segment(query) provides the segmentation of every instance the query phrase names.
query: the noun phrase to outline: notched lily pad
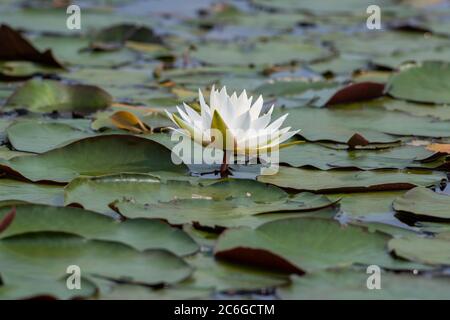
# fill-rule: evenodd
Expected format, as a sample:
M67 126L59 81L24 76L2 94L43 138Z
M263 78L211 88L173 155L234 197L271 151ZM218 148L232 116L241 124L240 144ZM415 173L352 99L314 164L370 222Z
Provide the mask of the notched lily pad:
M41 154L30 156L15 157L8 161L2 161L0 165L6 171L26 178L32 181L44 181L67 182L79 176L98 176L108 174L124 172L146 173L154 171L166 171L185 172L186 168L183 164L177 165L172 162L171 151L160 144L151 140L128 135L102 135L82 139L60 148L54 149Z
M217 258L240 263L248 263L273 270L281 270L285 272L301 274L332 268L361 264L367 265L376 264L380 266L395 268L403 268L403 263L390 257L385 248L386 244L390 237L378 232L371 233L362 228L354 226L341 227L337 221L322 219L292 218L267 223L255 229L243 228L226 230L219 238L214 251Z

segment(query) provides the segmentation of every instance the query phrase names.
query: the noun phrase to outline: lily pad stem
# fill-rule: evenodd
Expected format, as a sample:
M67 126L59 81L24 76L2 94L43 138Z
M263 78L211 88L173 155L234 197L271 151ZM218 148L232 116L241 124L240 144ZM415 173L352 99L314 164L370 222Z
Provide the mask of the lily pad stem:
M223 158L222 163L220 169L220 174L221 178L228 178L230 172L229 171L228 158L227 152L224 150Z

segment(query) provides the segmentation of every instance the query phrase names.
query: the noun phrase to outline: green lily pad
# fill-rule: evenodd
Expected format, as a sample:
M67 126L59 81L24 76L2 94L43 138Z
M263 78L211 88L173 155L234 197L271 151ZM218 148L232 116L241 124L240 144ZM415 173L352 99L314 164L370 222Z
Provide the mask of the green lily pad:
M174 225L178 225L188 223L195 223L201 226L214 228L219 227L256 226L269 221L293 216L301 214L305 212L312 212L332 206L335 203L330 201L325 196L308 193L301 193L286 199L265 203L259 203L247 198L240 198L220 200L202 199L182 199L148 204L138 203L126 200L116 202L114 205L121 214L128 218L148 218L163 219ZM266 214L273 213L267 217Z
M40 1L37 8L31 7L24 7L19 10L15 7L11 8L6 8L2 17L2 22L6 23L14 27L29 31L47 33L53 33L58 29L58 34L62 34L70 36L75 32L65 27L68 15L65 14L65 8L45 8ZM74 31L80 31L84 33L89 33L96 29L106 27L114 23L145 23L151 25L152 20L147 19L134 16L128 16L121 13L109 10L90 10L83 5L82 12L82 29Z
M316 81L310 81L312 82L298 80L300 81L278 81L264 84L254 90L265 97L296 96L300 96L304 93L310 90L315 91L319 91L325 89L334 89L338 87L338 83L334 82Z
M346 194L338 194L326 195L332 199L340 199L339 203L341 210L341 212L355 218L360 217L364 217L376 215L385 215L389 213L393 213L392 203L396 198L404 193L403 191L380 191L378 192L350 193Z
M191 278L180 285L190 288L194 288L213 289L217 292L236 291L254 291L260 289L272 288L280 285L287 284L288 279L285 275L261 269L253 268L248 266L232 264L224 261L220 261L208 256L198 254L185 260L192 266L196 268Z
M58 147L69 144L71 142L85 138L95 134L91 132L87 132L66 124L56 122L38 121L18 121L9 126L6 131L7 133L8 139L13 147L17 150L28 152L43 153Z
M403 146L395 148L388 148L376 150L339 150L328 148L318 144L304 143L280 150L280 163L285 163L295 167L314 167L322 170L326 170L334 168L355 168L364 170L397 168L402 169L409 167L420 168L423 166L429 168L429 166L420 162L429 158L435 153L422 147L407 146ZM437 167L440 164L435 163Z
M9 276L6 283L0 286L0 299L4 300L21 299L31 299L42 298L46 299L50 298L55 299L75 299L88 298L94 296L97 290L96 286L91 281L81 278L80 285L80 289L75 290L71 290L67 288L66 280L44 279L31 276Z
M384 272L380 273L380 279L381 289L375 289L369 290L367 286L368 278L373 274L355 270L346 269L334 271L324 271L300 277L293 275L291 285L277 289L277 293L282 299L315 300L339 300L344 299L367 300L378 300L389 299L387 300L404 299L440 299L447 300L450 295L450 282L448 278L444 277L431 278L429 277L411 274L399 274Z
M387 112L383 107L383 100L376 100L371 103L359 103L347 105L341 105L330 108L313 108L309 107L293 108L279 108L274 111L273 117L278 117L287 113L290 115L286 118L285 125L290 126L295 129L302 129L298 134L309 141L318 141L346 143L356 134L360 135L367 141L366 144L387 143L400 142L399 136L415 136L441 138L450 136L450 121L438 121L429 117L417 117L406 114L402 112Z
M32 155L32 153L23 152L11 150L6 146L0 146L0 159L9 160L17 156L21 156Z
M242 45L235 43L230 43L226 44L213 42L203 43L198 45L195 51L191 53L193 57L205 63L212 65L230 66L261 65L284 64L294 61L302 61L309 62L323 58L331 54L327 50L316 45L305 42L301 42L294 38L282 38L264 42L255 42L251 44ZM273 54L275 51L277 54Z
M64 199L64 191L61 186L30 183L8 179L0 179L0 201L23 201L31 203L44 204L58 206L62 206Z
M289 103L319 107L374 99L383 96L384 84L372 82L364 82L352 83L344 85L334 82L321 82L317 81L313 82L301 81L278 81L273 83L265 84L255 89L255 91L264 95L276 97L276 98L287 97L294 100Z
M90 178L76 178L65 187L65 204L75 204L80 205L87 209L99 212L112 212L108 205L117 200L126 199L144 204L167 202L174 200L190 199L200 199L219 200L248 198L255 202L263 204L286 199L287 195L284 191L276 187L250 180L230 180L213 181L203 180L203 182L195 181L182 181L171 178L165 179L154 175L140 174L122 174Z
M293 0L283 0L274 2L269 0L252 0L255 4L266 7L271 8L287 11L299 10L318 14L331 13L338 13L359 12L357 11L365 12L367 7L373 3L367 0L343 0L338 3L331 3L327 1L300 2ZM376 3L382 6L389 6L392 2L388 0L383 0Z
M96 44L109 45L109 46L113 45L121 45L128 41L143 43L151 43L162 44L162 39L155 34L153 30L145 26L124 23L110 26L96 32L92 38L92 42Z
M25 108L35 112L69 111L92 112L99 109L107 108L112 102L112 98L107 92L100 88L94 86L82 85L67 85L54 80L30 80L16 90L7 100L4 107L8 109L21 108Z
M418 102L442 104L450 104L450 63L448 62L428 61L402 70L397 74L393 75L388 84L387 91L390 95L396 98Z
M449 52L450 48L449 46L440 46L435 48L423 48L418 51L406 52L396 52L390 55L378 57L373 59L373 63L379 66L395 69L400 68L402 64L407 63L421 63L427 61L443 61L450 62Z
M114 87L129 87L133 85L140 85L151 84L150 80L152 76L150 70L131 68L130 67L117 69L109 69L101 68L87 67L78 69L64 75L64 78L75 81L98 86L105 88ZM150 88L146 89L150 91Z
M0 240L0 267L6 283L9 277L16 275L33 274L33 277L45 279L46 278L59 279L66 274L67 266L76 265L80 267L82 276L95 276L135 283L141 283L151 285L156 285L164 283L176 283L188 277L191 273L191 268L181 259L166 250L148 250L143 253L123 244L109 241L88 240L75 236L57 233L41 233L27 234Z
M429 50L443 46L450 45L450 41L445 38L433 35L427 36L420 32L390 31L385 31L381 32L359 32L355 33L350 36L345 32L325 34L322 38L325 40L332 41L340 53L353 54L368 55L376 57L382 57L394 54L419 52L423 50Z
M171 158L171 151L158 143L150 140L129 135L102 135L79 140L63 147L52 150L42 154L22 157L16 157L8 161L3 161L2 166L32 181L44 181L67 182L79 176L98 176L108 174L126 172L146 173L154 171L168 171L183 172L186 166L173 164Z
M336 75L341 74L350 74L358 70L364 70L368 69L368 62L364 59L359 59L355 57L349 56L340 56L329 60L312 64L309 67L314 71L323 74L331 73Z
M393 208L397 211L404 213L410 213L418 220L443 219L450 219L450 196L445 194L440 194L423 187L418 187L410 190L401 196L395 199L393 203Z
M187 288L183 286L179 287L173 287L159 288L155 289L144 286L129 284L117 284L109 281L103 286L107 288L98 296L98 300L190 300L207 299L211 298L212 290L200 288Z
M383 107L387 110L392 111L399 111L416 116L423 117L431 117L438 120L449 121L450 119L450 108L446 105L434 105L418 103L414 103L406 101L400 100L389 100L383 103Z
M303 191L349 192L362 191L375 191L398 190L410 189L415 186L431 186L445 178L445 174L439 172L386 170L368 171L323 171L285 167L280 167L278 173L274 175L262 175L257 177L257 180L265 183L269 183L284 188L288 188Z
M214 250L216 258L242 263L250 263L254 265L296 273L311 272L332 268L361 264L368 265L375 264L385 267L394 267L402 268L402 263L391 258L385 248L390 237L378 232L371 233L362 228L354 226L341 227L338 222L324 219L291 218L267 223L255 229L243 228L228 230L220 236Z
M65 63L69 65L75 65L97 67L118 67L130 63L136 59L136 54L132 51L125 48L113 51L98 51L89 49L89 43L88 39L70 36L41 36L34 39L33 43L39 48L52 48L56 55Z
M31 205L20 205L16 207L16 214L12 223L0 234L0 238L5 238L26 233L41 232L62 232L74 234L89 239L121 242L141 251L152 249L166 249L178 255L186 255L194 253L199 249L196 243L185 233L181 230L171 227L162 221L143 219L127 220L120 223L108 217L77 208L65 207L55 207L29 204ZM0 208L0 221L10 210L8 207Z
M19 80L25 80L30 78L34 76L43 75L49 75L61 73L64 69L59 68L44 66L40 64L32 62L26 61L9 61L5 62L0 62L0 78L4 80L10 81Z
M388 248L397 256L412 261L432 265L450 265L450 243L449 239L440 239L426 238L415 236L417 237L404 237L391 239L388 244Z

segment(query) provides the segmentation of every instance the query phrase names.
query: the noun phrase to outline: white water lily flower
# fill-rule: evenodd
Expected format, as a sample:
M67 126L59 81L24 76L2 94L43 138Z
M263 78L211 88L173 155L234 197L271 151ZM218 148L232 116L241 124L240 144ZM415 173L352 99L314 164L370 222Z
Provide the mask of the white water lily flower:
M235 154L260 154L268 152L293 136L301 130L290 131L290 127L281 128L287 114L270 123L273 109L273 105L267 113L261 114L263 99L261 95L252 105L253 97L248 97L245 89L238 97L235 91L230 97L224 87L219 91L213 87L210 94L209 106L205 101L202 93L199 88L200 114L184 102L184 110L177 106L179 116L166 111L169 118L180 128L185 130L172 129L183 135L188 136L199 144L233 152ZM217 132L221 134L218 140Z

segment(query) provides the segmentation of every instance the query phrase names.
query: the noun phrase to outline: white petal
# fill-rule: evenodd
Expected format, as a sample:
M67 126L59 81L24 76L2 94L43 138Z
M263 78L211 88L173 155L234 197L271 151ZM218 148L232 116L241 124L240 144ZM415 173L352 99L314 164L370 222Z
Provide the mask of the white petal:
M223 109L230 107L228 105L228 103L229 98L226 89L225 85L221 90L219 94L218 93L219 99L219 106L217 107L222 113Z
M200 89L199 90L199 98L201 110L202 123L202 127L205 128L209 128L211 123L212 118L210 108L206 103L204 99L204 97Z
M217 108L218 108L219 104L218 92L215 90L215 86L213 84L210 94L210 99L209 103L210 107L210 110L211 116Z
M256 101L252 106L250 109L250 113L253 120L257 119L259 117L261 110L263 106L263 99L261 95L260 95Z
M268 113L260 117L255 120L253 120L251 125L252 129L259 130L266 128L269 123L270 123L271 119L271 114Z
M286 114L282 116L269 125L266 129L271 131L276 130L278 130L281 126L285 120L288 115L289 114Z
M192 119L179 107L178 106L176 107L178 112L182 118L185 122L190 124L192 125L193 123Z
M234 106L238 104L238 98L236 92L233 92L233 93L230 98L231 101Z
M288 132L283 134L279 139L279 142L280 144L289 139L295 135L302 130L296 130L294 131Z
M201 122L202 119L200 115L193 109L188 105L185 103L183 103L184 109L185 107L186 112L191 119L195 122Z
M250 113L251 112L247 111L237 117L236 116L233 122L233 129L238 129L234 131L239 131L239 133L235 133L239 136L240 135L245 136L247 133L247 129L248 131L251 127L251 118Z
M172 113L168 112L170 111L164 110L169 119L175 123L176 125L176 123L173 117Z

